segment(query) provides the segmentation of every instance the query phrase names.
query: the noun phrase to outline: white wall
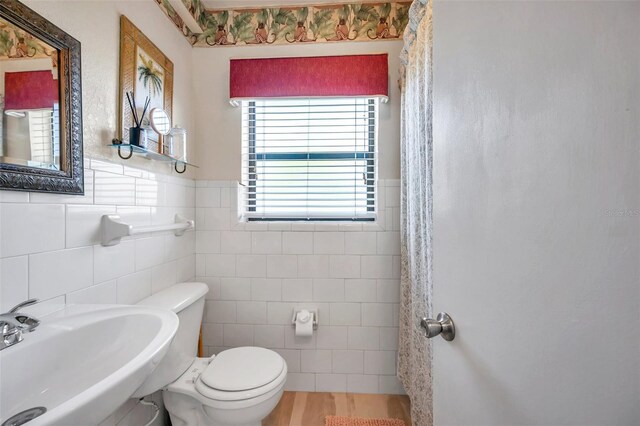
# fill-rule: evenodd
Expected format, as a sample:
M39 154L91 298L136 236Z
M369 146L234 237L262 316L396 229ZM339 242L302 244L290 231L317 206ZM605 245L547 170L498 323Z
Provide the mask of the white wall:
M399 227L400 97L398 86L399 53L402 43L398 41L380 42L332 43L317 45L265 46L193 50L194 100L198 146L198 186L196 196L197 218L197 279L208 283L210 287L204 321L204 343L211 355L229 347L248 345L264 346L278 351L287 361L289 371L287 386L288 390L381 393L403 393L395 376L400 269L399 265L400 243ZM241 174L241 110L229 105L229 58L339 55L388 52L390 103L380 105L378 144L378 174L381 179L379 224L360 224L238 223L236 204L236 182ZM289 322L295 305L320 308L320 327L312 339L295 339Z
M83 122L85 165L85 196L70 196L0 191L0 309L3 313L14 304L32 297L40 298L43 302L31 309L34 315L43 315L68 303L134 303L151 294L176 282L193 279L195 272L195 232L190 232L179 238L170 233L161 233L123 240L120 245L108 248L99 245L99 222L102 214L118 213L127 221L140 225L171 222L176 212L194 219L195 182L188 178L192 172L177 177L169 165L136 158L126 161L119 159L114 150L106 146L116 134L119 68L119 14L126 14L174 63L174 120L193 133L191 90L191 47L153 1L34 1L25 3L80 41L82 45ZM150 416L149 410L128 403L106 420L105 424L143 424Z
M142 240L130 240L112 248L101 247L97 238L100 214L116 212L139 225L171 221L175 213L182 212L188 217L194 217L195 193L193 180L169 175L169 166L134 157L127 161L119 159L113 149L105 147L116 132L119 49L119 18L121 13L126 15L175 62L175 115L190 126L191 96L190 74L191 64L191 49L154 2L118 2L96 1L89 2L29 1L28 5L80 41L82 45L83 122L85 162L85 196L70 196L0 191L0 256L4 264L0 295L0 308L4 309L30 296L55 302L102 299L106 302L133 302L178 279L192 278L194 274L194 234L182 239L164 235ZM91 287L84 294L75 292Z
M0 191L0 311L5 312L14 305L29 298L38 298L42 301L28 310L36 317L41 317L68 304L83 303L106 303L133 304L148 296L177 282L192 280L195 274L195 233L191 231L180 238L168 232L124 238L118 246L106 247L100 245L100 219L103 214L116 213L126 222L136 225L145 225L171 223L176 212L188 218L194 218L195 184L193 180L154 174L143 170L97 160L85 160L85 195L80 197L37 193ZM104 425L113 425L116 419L124 419L122 425L142 423L128 423L126 414L134 407L128 403ZM137 408L132 413L137 420L149 413L143 409Z
M129 304L178 280L191 279L197 264L198 279L210 284L205 320L204 339L208 351L250 343L277 349L289 361L289 389L395 393L403 392L395 376L399 287L399 145L400 95L397 87L400 41L363 42L312 46L277 46L193 50L153 2L149 1L91 1L83 2L31 1L27 4L81 41L83 52L83 82L84 146L91 168L87 168L87 194L84 198L0 192L3 260L2 307L34 295L47 299L53 307L77 301L111 301ZM390 103L381 106L379 143L380 213L378 225L302 224L271 224L247 225L238 223L234 200L235 182L240 175L240 110L228 105L228 58L239 57L374 53L389 52ZM173 60L175 66L174 121L188 128L191 137L190 156L198 165L197 251L194 232L177 239L169 234L127 241L110 250L95 244L99 215L115 210L140 224L164 222L177 212L194 217L195 183L166 176L170 169L144 160L123 163L106 145L116 132L120 12L126 15ZM297 302L320 307L321 327L310 342L294 340L287 318Z
M173 122L187 129L191 136L194 132L194 121L192 104L191 65L191 46L164 14L155 2L150 0L109 1L93 0L86 1L26 0L27 5L81 42L82 49L83 120L85 157L106 159L121 162L114 150L106 147L117 134L119 67L120 15L126 15L174 64ZM161 173L171 173L171 166L134 157L127 164ZM195 152L195 139L191 138L188 150ZM184 176L193 177L191 168Z
M402 43L398 41L387 41L207 49L193 50L194 82L194 100L198 146L197 162L201 167L197 172L197 279L208 283L211 289L207 297L203 336L208 352L212 354L229 347L248 345L264 346L279 351L287 361L289 369L287 385L288 390L381 393L403 393L402 388L395 377L399 288L399 146L400 96L398 86L399 53ZM229 59L243 57L272 57L357 54L381 52L389 53L390 102L380 106L378 174L382 180L379 187L380 214L378 224L239 223L236 202L236 185L241 169L241 110L229 105ZM320 327L312 339L295 339L290 322L294 305L320 308Z
M285 389L306 391L377 393L404 393L395 376L398 333L398 314L400 266L399 207L399 180L384 180L379 182L379 223L270 223L264 222L238 223L236 181L199 181L196 190L196 279L210 285L205 310L203 341L209 354L213 354L230 347L253 345L274 349L286 359L289 371ZM296 338L291 323L294 307L319 308L319 327L311 338Z
M189 267L194 250L192 237L174 241L171 237L159 236L145 242L155 249L147 256L143 241L128 241L109 250L96 245L100 214L116 211L139 224L150 224L169 220L178 210L192 217L195 200L192 180L161 174L171 172L168 166L141 159L120 160L112 149L105 147L114 135L117 118L117 100L119 49L119 16L123 12L170 57L175 60L175 116L190 124L191 96L190 76L191 48L153 2L118 2L96 1L89 2L29 1L28 5L80 41L82 45L83 110L85 166L85 196L70 196L0 191L0 256L3 260L0 307L4 309L30 296L57 303L65 300L94 299L99 290L105 301L134 302L149 292L179 278L191 278L194 272ZM73 293L91 286L98 286L85 293ZM152 268L165 268L156 270L156 280L152 280ZM120 279L120 296L115 294ZM178 267L177 259L182 260L182 268ZM143 169L152 169L162 173L149 172ZM105 156L109 161L97 160ZM135 272L139 275L127 277Z
M229 58L236 58L341 55L375 53L389 53L389 82L390 100L388 104L381 104L379 112L379 157L378 168L380 179L399 179L400 149L400 95L398 86L399 54L403 42L397 41L389 41L304 44L306 45L251 46L216 48L197 48L193 50L194 83L194 112L197 125L195 134L198 141L197 163L202 167L197 171L197 178L201 180L239 180L241 167L241 110L229 105ZM361 72L361 70L345 70L345 72Z
M640 12L639 2L434 2L434 309L451 313L459 332L452 344L434 339L434 371L435 425L640 425L640 333L638 326L640 307Z
M194 218L195 183L191 180L159 175L99 160L85 160L85 195L81 197L35 193L0 191L0 255L1 269L0 292L0 309L4 312L12 306L29 298L40 298L43 305L58 306L67 303L135 303L150 294L176 282L193 278L195 269L194 245L196 236L191 231L183 237L176 237L171 233L161 233L125 239L119 245L108 247L100 246L99 233L100 219L103 214L118 213L124 220L137 225L148 225L172 222L175 213Z

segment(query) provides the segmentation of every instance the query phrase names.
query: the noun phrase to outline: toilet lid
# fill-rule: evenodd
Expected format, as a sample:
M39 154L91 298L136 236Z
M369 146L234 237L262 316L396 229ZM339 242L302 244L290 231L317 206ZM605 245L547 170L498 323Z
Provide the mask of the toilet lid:
M261 387L275 380L281 373L285 364L283 358L277 353L267 349L255 347L240 347L223 351L214 358L199 378L202 382L211 388L224 391L243 391Z

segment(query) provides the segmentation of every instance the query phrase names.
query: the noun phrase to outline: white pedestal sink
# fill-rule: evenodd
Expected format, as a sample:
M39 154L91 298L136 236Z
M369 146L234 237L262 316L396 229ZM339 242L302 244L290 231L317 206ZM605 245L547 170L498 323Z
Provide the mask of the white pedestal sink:
M27 426L50 425L95 425L99 423L125 402L144 381L163 358L178 327L178 317L172 312L159 309L137 306L99 305L76 305L42 318L40 326L32 333L26 334L23 341L0 352L0 425L20 412L37 407L44 407L47 411L28 422Z

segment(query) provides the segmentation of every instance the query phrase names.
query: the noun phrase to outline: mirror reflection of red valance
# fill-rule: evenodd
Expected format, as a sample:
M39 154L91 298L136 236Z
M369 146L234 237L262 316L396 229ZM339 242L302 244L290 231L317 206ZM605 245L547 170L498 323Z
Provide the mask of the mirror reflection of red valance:
M44 71L10 72L5 73L5 110L26 110L35 109L52 108L54 104L59 102L58 89L58 81L53 79L52 71L48 70Z
M365 55L277 58L249 59L231 59L230 64L230 96L232 105L243 99L277 98L282 97L382 97L386 99L388 95L388 54L372 54Z

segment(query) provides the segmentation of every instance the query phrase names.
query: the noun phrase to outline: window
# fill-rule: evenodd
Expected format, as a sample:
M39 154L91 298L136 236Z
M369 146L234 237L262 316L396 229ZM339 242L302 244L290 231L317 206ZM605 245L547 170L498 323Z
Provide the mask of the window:
M377 98L281 98L276 100L242 101L242 118L243 159L242 182L245 190L242 199L242 209L247 220L375 220Z
M55 169L59 169L59 105L56 103L53 108L37 109L25 111L28 117L29 133L29 138L31 146L31 161L46 165Z

